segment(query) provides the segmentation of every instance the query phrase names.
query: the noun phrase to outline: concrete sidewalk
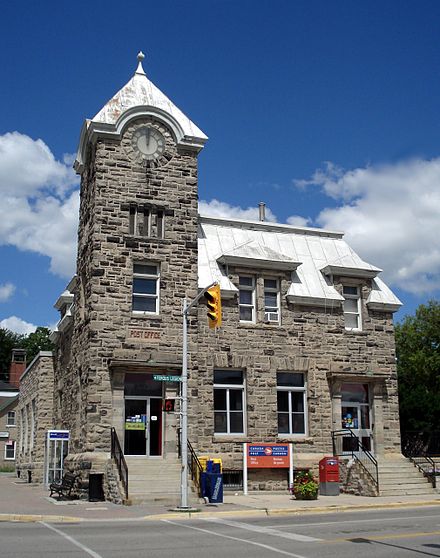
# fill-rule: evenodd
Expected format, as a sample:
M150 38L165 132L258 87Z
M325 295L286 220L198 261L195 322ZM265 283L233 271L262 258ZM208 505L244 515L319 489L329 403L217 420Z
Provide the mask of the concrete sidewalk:
M170 517L184 519L220 515L259 516L292 515L311 513L343 512L370 509L430 506L440 505L440 493L434 496L404 496L371 498L341 494L340 496L321 496L315 501L293 501L288 493L254 492L246 496L241 493L224 493L224 504L216 506L202 503L197 506L198 512L173 512L170 505L159 502L129 506L118 506L109 502L91 502L79 500L68 500L60 501L56 498L49 498L49 491L41 485L29 484L19 480L12 474L0 474L0 521L35 521L58 522L157 520Z

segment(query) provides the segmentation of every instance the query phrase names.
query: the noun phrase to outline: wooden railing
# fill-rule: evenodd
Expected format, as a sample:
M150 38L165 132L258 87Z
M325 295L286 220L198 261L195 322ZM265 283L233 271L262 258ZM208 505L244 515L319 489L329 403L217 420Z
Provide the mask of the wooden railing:
M111 455L114 460L118 470L120 480L123 486L125 493L125 498L128 499L128 468L117 434L115 428L111 428Z
M343 455L350 456L355 462L359 464L376 488L376 492L379 496L379 485L378 462L367 448L363 445L361 440L349 429L345 430L332 431L333 453L335 456L339 456Z

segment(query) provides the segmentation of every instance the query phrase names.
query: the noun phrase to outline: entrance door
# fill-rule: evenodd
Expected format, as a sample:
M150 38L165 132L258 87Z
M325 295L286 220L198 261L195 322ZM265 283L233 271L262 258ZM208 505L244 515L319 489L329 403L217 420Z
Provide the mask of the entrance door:
M125 421L124 454L127 455L154 457L162 455L162 398L146 397L141 398L129 397L125 397Z
M342 384L342 428L351 430L360 440L365 449L371 452L373 451L372 444L372 436L368 384ZM355 443L347 437L343 439L343 451L347 452L356 451Z

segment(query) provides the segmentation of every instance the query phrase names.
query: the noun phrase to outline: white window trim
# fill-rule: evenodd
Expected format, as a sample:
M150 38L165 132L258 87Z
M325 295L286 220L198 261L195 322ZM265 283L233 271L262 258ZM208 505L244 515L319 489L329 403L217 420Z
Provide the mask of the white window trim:
M359 286L353 285L343 285L343 295L344 299L348 300L349 299L357 301L357 312L346 311L344 302L343 305L344 321L345 331L362 331L362 322L361 303L361 299ZM355 328L348 327L345 323L345 315L354 315L358 317L358 321L359 327ZM344 293L344 287L349 287L356 288L357 292L357 295Z
M281 322L280 294L280 282L278 278L272 277L263 277L263 288L264 304L265 322L279 325ZM270 306L268 307L266 306L265 301L266 292L271 293L276 293L277 296L276 305L276 310L273 310L275 307ZM267 280L276 281L276 288L266 287L265 282ZM269 316L267 314L276 312L278 316L278 320L269 320ZM267 310L267 308L271 308L271 310Z
M239 275L239 286L238 284L239 292L239 319L240 323L249 323L256 324L256 280L255 276L249 275ZM240 303L240 290L247 291L251 291L252 295L252 300L251 304L246 304ZM244 308L251 308L252 312L252 320L247 320L241 319L240 315L242 306ZM240 285L240 277L252 279L252 286Z
M214 436L221 437L226 437L224 436L232 437L245 436L246 434L247 415L246 412L246 401L245 376L243 371L243 384L213 384L213 390L220 389L226 389L226 414L227 432L215 432L215 421L214 424ZM242 394L242 400L243 432L230 432L230 402L229 391L230 389L241 390ZM215 416L215 407L213 410ZM224 412L223 410L219 412Z
M278 432L278 437L283 438L304 438L308 436L308 415L307 380L306 375L302 372L304 379L304 386L277 386L277 391L286 391L290 393L293 392L301 392L303 395L304 417L304 433L292 433L293 425L292 420L293 414L300 414L298 413L293 413L292 408L292 398L289 394L288 399L288 407L289 425L289 433L282 433ZM290 371L278 371L280 372L295 373ZM277 410L277 421L278 419L278 408Z
M160 268L157 263L145 262L134 262L134 265L146 265L155 266L157 271L156 275L136 273L133 266L133 275L132 298L132 305L133 307L133 301L135 296L141 298L152 298L156 300L156 312L136 310L132 309L132 314L139 316L148 316L159 315L160 311ZM134 278L147 279L156 279L156 294L154 295L151 294L137 293L134 292Z
M12 440L14 441L7 442L5 445L4 454L4 460L7 461L14 461L16 458L16 441ZM7 447L13 445L14 453L13 457L7 457Z
M16 417L16 411L8 411L7 415L7 419L6 427L8 428L15 427L17 426ZM9 423L9 414L12 413L14 414L14 421L13 423Z

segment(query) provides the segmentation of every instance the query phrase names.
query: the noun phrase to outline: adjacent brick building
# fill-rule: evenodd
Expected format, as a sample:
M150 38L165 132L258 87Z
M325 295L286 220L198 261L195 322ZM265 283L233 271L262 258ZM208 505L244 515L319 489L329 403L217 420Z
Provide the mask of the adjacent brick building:
M208 138L145 75L140 59L135 76L83 127L75 168L81 176L81 199L78 244L77 274L56 304L62 315L56 336L53 427L70 430L70 448L66 463L81 474L84 489L89 473L103 473L106 496L117 500L110 455L111 429L115 430L126 455L152 460L162 460L164 471L177 458L179 416L162 412L163 398L178 398L179 383L156 381L153 375L180 375L182 370L182 303L216 280L221 286L224 324L216 332L208 328L205 306L201 303L189 318L189 439L196 452L222 458L225 470L242 470L243 442L293 442L296 463L315 467L321 456L332 452L331 431L352 427L377 456L400 454L397 390L392 315L401 304L378 277L380 270L362 260L345 242L340 232L267 223L198 216L197 157ZM286 471L255 469L249 479L252 488L286 487Z

